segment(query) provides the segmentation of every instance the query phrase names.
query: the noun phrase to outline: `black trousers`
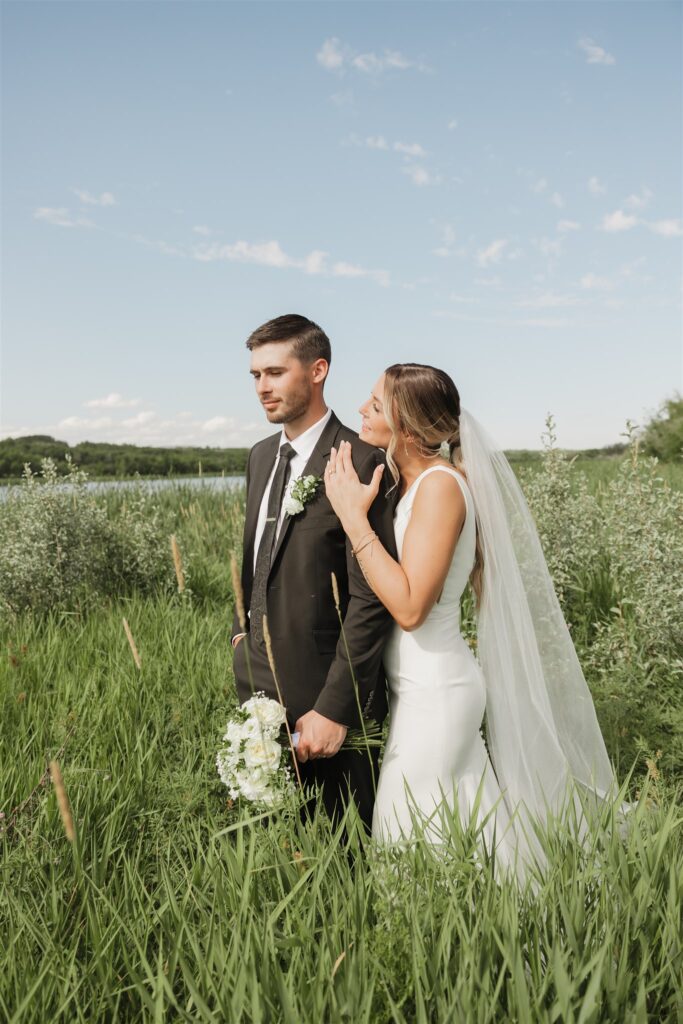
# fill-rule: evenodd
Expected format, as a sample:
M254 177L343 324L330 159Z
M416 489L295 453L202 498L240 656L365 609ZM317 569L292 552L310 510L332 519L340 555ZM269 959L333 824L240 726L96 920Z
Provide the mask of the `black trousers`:
M335 826L342 816L349 797L353 796L366 829L370 834L379 768L379 748L372 747L364 750L341 750L334 756L327 758L316 758L303 763L297 762L304 789L311 795L302 808L302 819L307 820L314 809L314 788L316 784L321 785L323 806ZM234 654L233 665L239 702L247 700L254 692L262 690L273 699L278 699L277 690L268 661L264 644L257 644L248 633L239 643ZM290 730L294 729L295 721L289 720Z

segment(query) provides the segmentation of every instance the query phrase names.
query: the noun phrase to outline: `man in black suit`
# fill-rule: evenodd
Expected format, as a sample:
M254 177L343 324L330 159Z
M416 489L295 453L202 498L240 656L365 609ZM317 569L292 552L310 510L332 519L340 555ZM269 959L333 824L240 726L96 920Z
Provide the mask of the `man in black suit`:
M330 341L319 326L301 315L283 315L260 326L247 340L256 391L270 423L283 425L281 431L251 448L246 471L247 500L243 547L242 584L247 621L243 632L236 611L233 626L233 667L240 702L260 690L277 700L277 692L268 661L263 634L263 615L267 618L277 672L290 727L300 733L297 756L305 788L321 783L324 806L334 822L352 792L363 821L370 829L377 781L378 752L340 750L349 727L361 728L361 717L381 723L387 712L387 692L381 654L394 621L367 584L340 523L325 494L322 478L331 448L344 440L351 442L354 465L362 482L369 483L384 454L343 425L324 402L323 391L331 360ZM370 508L369 519L382 544L395 557L392 498L385 495L386 484ZM300 511L293 512L290 490L297 478L312 475L321 479L316 492ZM345 633L342 637L330 576L335 572Z

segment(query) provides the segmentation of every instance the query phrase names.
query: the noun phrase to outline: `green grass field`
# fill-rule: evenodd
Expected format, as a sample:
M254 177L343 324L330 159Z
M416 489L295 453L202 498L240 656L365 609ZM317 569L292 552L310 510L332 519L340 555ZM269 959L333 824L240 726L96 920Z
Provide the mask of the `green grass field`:
M680 747L680 674L669 648L674 626L641 642L639 619L622 618L638 661L630 675L607 643L588 676L609 747L623 780L635 760L627 797L639 801L626 839L606 822L587 849L580 847L568 824L547 835L550 870L537 892L500 884L472 855L477 837L454 822L450 856L438 858L424 843L401 855L367 846L349 813L349 851L323 815L305 827L293 811L264 818L230 805L214 761L234 695L229 640L232 600L228 557L241 536L242 498L176 488L160 497L164 531L176 533L186 563L188 589L180 595L171 588L79 599L49 613L3 614L0 678L0 867L0 1015L12 1022L88 1021L349 1022L638 1022L683 1020L681 928L683 853L680 775L672 748ZM587 658L597 641L589 623L604 613L593 590L567 591ZM58 759L73 812L75 842L68 841L47 770L50 758ZM122 625L126 617L142 661L138 671ZM599 465L590 486L597 492L612 470ZM108 495L108 515L117 515L126 496ZM612 570L616 580L620 548L614 547ZM680 491L683 475L675 466L673 486ZM626 692L637 674L638 691Z

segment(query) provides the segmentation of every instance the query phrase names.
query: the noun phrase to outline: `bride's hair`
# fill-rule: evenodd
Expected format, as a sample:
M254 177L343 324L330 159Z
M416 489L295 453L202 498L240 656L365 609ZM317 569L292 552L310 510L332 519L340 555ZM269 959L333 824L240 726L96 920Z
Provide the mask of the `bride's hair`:
M411 437L421 455L426 458L438 458L443 442L448 442L450 449L450 462L466 474L466 468L463 464L460 441L460 395L452 378L444 371L429 365L414 363L392 364L386 369L383 400L384 414L392 434L386 453L386 461L396 486L401 475L393 457L401 434ZM483 578L483 553L477 528L476 533L475 560L470 579L478 608L481 602Z

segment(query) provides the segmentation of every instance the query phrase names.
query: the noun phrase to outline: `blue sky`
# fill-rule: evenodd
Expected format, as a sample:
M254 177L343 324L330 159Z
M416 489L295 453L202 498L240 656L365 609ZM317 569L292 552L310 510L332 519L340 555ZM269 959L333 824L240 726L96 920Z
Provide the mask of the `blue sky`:
M617 442L628 417L639 423L681 384L681 5L667 2L472 2L436 3L163 2L3 3L3 321L0 437L42 432L73 442L84 439L156 444L247 445L272 432L254 397L244 342L253 327L283 312L301 312L324 326L334 346L327 401L351 427L359 427L357 408L386 364L412 360L442 366L452 375L468 408L505 448L539 447L547 411L555 415L560 445L578 447Z

